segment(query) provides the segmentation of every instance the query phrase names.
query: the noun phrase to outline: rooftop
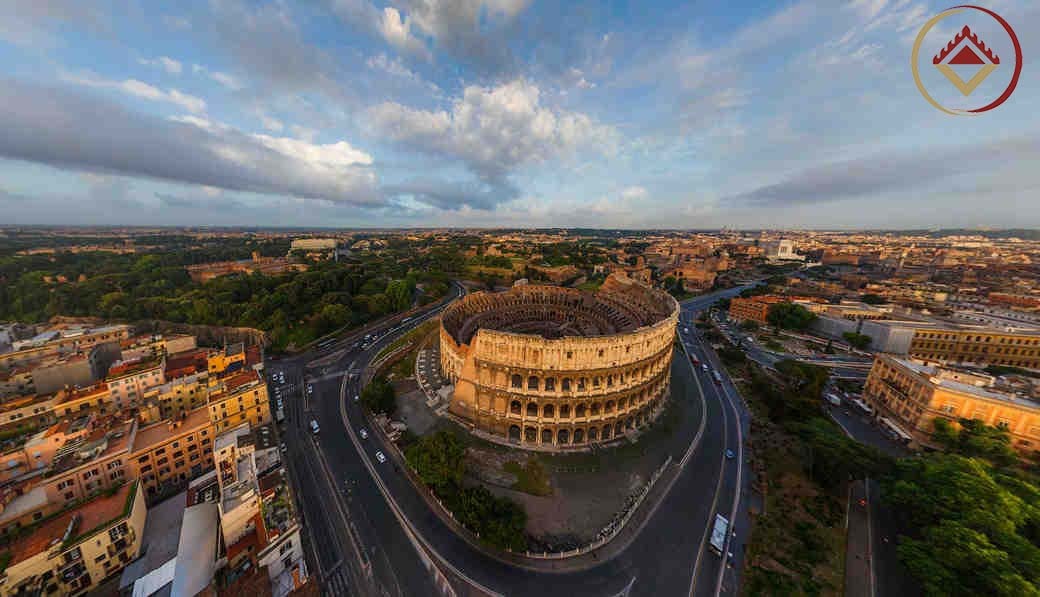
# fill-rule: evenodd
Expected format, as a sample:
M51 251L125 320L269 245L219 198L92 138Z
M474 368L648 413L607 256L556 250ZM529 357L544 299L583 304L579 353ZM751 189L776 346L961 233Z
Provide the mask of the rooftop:
M1021 396L987 387L982 387L942 376L946 372L953 372L952 370L929 365L913 360L890 357L894 361L906 368L920 375L928 377L930 383L934 386L979 398L1007 402L1020 407L1040 410L1040 403Z
M208 424L210 420L206 406L185 413L185 417L159 422L142 428L137 431L133 448L136 451L148 449L166 442L176 437Z
M1 548L11 554L8 568L29 559L43 552L62 545L70 547L86 537L85 533L89 533L110 522L114 522L128 514L132 504L132 498L136 490L136 482L123 484L110 494L101 494L87 501L48 517L32 527L27 527L18 537Z
M109 368L107 379L112 379L130 375L154 368L162 366L162 362L160 358L139 358L115 363Z

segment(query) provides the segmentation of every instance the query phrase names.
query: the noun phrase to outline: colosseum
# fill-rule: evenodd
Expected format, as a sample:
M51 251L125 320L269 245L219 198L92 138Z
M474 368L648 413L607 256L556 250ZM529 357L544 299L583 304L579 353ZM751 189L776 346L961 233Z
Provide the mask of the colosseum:
M440 330L440 363L443 375L455 385L448 411L456 418L497 441L531 449L552 450L573 449L617 439L652 422L668 397L674 332L678 316L678 303L668 294L645 286L620 274L612 274L595 293L553 286L518 284L503 293L474 292L444 310Z

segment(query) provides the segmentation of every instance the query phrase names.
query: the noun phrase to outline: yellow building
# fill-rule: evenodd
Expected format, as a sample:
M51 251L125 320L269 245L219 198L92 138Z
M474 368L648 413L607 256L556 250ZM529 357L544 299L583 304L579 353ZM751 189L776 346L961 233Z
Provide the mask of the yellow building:
M973 327L964 327L933 330L919 330L915 332L908 353L910 357L924 361L948 364L983 365L1001 365L1035 369L1040 369L1040 333L1033 331L1003 331L991 328Z
M206 405L209 392L208 383L208 375L205 371L188 376L177 378L162 385L146 390L144 396L146 403L155 405L158 409L160 419L171 419Z
M9 557L6 566L0 574L0 597L19 595L83 595L103 580L115 574L138 555L146 518L145 501L138 482L123 483L111 493L102 493L45 519L23 532L0 548Z
M994 378L984 374L934 367L910 360L884 355L878 355L866 381L863 396L883 426L914 445L936 447L930 438L934 431L933 420L940 417L954 422L961 418L979 420L990 426L998 426L1007 429L1015 449L1030 455L1040 448L1040 403L1000 390L993 385Z
M243 343L236 343L219 350L212 351L207 357L207 366L208 372L212 375L217 375L236 368L240 369L245 367L246 359L246 352Z
M182 416L138 429L135 437L130 460L146 494L152 495L165 486L180 486L190 479L195 478L213 467L212 446L214 432L207 408L203 406Z
M252 428L271 422L267 387L260 374L252 370L244 370L221 379L218 385L211 391L208 401L210 419L217 433L236 427L244 422L248 422Z

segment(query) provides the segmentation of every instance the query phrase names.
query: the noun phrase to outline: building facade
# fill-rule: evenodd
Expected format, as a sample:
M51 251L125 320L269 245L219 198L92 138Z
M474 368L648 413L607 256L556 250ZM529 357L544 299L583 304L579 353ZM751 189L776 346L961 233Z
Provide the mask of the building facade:
M909 349L909 357L935 363L971 365L995 365L1010 366L1033 369L1040 369L1040 333L1021 331L1003 331L992 328L966 327L929 330L918 330L914 336Z
M455 384L449 411L452 415L495 440L527 448L556 450L610 441L651 422L667 398L678 304L671 296L638 283L620 274L612 274L595 294L557 287L519 285L501 294L475 293L452 305L444 313L440 332L442 372Z
M1008 431L1015 449L1026 455L1034 454L1040 447L1040 403L993 387L993 377L981 374L930 366L912 360L880 355L876 358L864 387L863 398L874 410L880 421L915 446L937 447L931 438L934 431L933 419L942 418L954 422L961 418L979 420L988 425L1002 427Z

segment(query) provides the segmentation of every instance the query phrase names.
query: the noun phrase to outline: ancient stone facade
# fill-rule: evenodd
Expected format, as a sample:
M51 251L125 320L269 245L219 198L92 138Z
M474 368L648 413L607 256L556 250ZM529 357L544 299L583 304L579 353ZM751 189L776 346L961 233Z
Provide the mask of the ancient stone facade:
M440 332L442 374L455 384L449 412L498 440L529 448L556 449L580 447L621 438L626 431L650 424L667 397L678 304L671 296L634 281L621 274L611 274L596 293L552 286L518 285L503 293L473 293L444 310Z

